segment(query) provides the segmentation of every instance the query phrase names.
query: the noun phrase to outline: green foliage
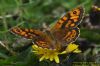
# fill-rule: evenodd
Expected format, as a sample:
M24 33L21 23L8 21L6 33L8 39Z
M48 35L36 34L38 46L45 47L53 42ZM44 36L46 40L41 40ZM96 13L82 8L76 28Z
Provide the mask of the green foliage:
M90 29L81 29L81 35L80 33L81 37L86 38L87 38L87 40L91 41L89 42L94 42L98 44L100 44L100 40L99 42L100 38L100 30L98 29L88 30Z

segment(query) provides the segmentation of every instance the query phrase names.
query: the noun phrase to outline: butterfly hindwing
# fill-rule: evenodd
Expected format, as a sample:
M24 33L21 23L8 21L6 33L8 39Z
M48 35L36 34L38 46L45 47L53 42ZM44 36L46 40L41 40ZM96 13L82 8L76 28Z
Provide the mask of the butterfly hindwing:
M78 27L70 29L55 30L55 32L53 32L53 34L57 41L61 43L63 47L64 46L65 46L70 43L75 41L79 35L80 32Z

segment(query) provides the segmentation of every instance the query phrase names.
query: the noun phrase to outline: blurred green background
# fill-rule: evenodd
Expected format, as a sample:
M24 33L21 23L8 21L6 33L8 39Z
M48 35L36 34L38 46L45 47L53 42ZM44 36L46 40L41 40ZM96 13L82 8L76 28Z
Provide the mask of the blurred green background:
M80 38L83 40L80 40L80 39L75 42L80 45L80 49L84 50L82 51L84 52L80 55L82 58L81 60L79 59L81 62L84 58L84 61L96 62L100 62L100 54L99 56L100 50L100 18L100 9L96 11L96 9L94 9L91 7L95 5L99 7L100 7L100 1L98 0L0 0L0 66L49 66L47 65L51 66L49 61L45 61L41 62L38 61L38 57L34 55L31 51L31 42L28 40L21 38L23 37L16 36L10 33L10 31L9 31L11 28L16 26L26 28L34 28L41 29L44 23L48 24L46 25L51 25L55 23L63 14L69 11L69 10L74 8L80 5L83 5L85 9L85 17L80 26L80 33L81 31ZM71 59L74 59L69 62L76 61L74 58L78 59L77 58L77 56L72 54ZM69 63L65 63L65 65L64 64L61 66L66 66ZM94 18L94 22L93 20ZM88 21L89 20L91 21Z

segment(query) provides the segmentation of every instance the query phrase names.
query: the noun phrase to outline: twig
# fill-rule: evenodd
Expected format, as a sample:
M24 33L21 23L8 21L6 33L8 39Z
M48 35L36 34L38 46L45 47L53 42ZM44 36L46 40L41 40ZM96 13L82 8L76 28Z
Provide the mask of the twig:
M9 15L1 16L0 15L0 19L7 18L13 17L13 15L11 14L7 14Z
M15 55L15 52L12 50L10 48L0 41L0 45L2 46L13 55Z

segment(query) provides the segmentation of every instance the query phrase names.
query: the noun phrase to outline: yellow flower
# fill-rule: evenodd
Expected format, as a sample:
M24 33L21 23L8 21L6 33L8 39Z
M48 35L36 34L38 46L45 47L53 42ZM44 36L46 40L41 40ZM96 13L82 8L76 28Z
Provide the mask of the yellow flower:
M51 61L55 60L56 63L59 63L59 59L58 54L60 53L55 50L57 49L53 50L45 48L38 47L37 45L33 45L32 48L34 49L33 52L39 55L41 55L41 57L39 61L41 61L45 59L49 59Z
M57 63L59 63L60 62L59 57L58 55L71 53L71 52L75 53L79 53L82 52L78 49L78 45L74 44L69 44L64 51L60 52L56 49L52 50L54 49L50 49L39 47L38 46L34 44L33 46L32 44L33 51L34 53L40 56L41 56L39 60L40 61L47 59L51 61L53 61L53 60Z
M79 45L74 44L70 44L66 47L65 52L64 50L61 54L69 53L73 52L74 53L80 53L82 51L78 49L78 47Z

